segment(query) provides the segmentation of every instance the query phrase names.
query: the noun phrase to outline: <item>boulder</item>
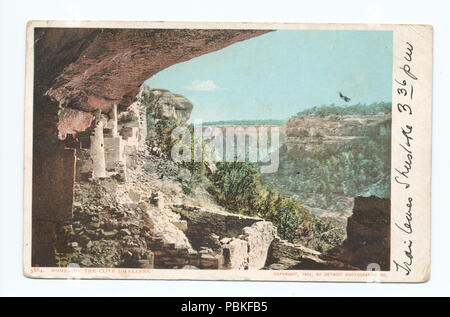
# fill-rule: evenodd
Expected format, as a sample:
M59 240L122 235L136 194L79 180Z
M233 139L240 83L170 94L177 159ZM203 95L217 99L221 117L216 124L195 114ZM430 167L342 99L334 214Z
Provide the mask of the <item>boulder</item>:
M201 268L206 269L221 269L223 265L223 259L222 255L215 255L205 254L201 254L200 260L200 264Z
M152 113L149 114L155 119L175 119L179 123L185 123L190 117L193 107L193 105L190 100L183 96L178 94L175 94L165 89L153 89L151 92L152 96L151 101L152 99L151 105Z
M228 238L221 240L226 243L222 246L223 250L224 264L225 268L230 269L244 269L248 268L248 246L247 241L235 238L232 239Z
M276 237L272 242L269 250L269 254L265 265L267 269L278 270L285 270L294 269L301 270L326 269L327 262L319 258L320 252L310 249L298 244L294 244Z
M356 197L352 216L348 219L347 228L347 237L342 246L338 246L327 251L321 258L328 260L335 260L366 270L370 265L375 264L383 270L389 270L390 262L390 200L372 196L370 197Z
M252 226L244 228L245 238L248 244L248 269L260 269L264 267L268 253L269 248L273 240L276 235L276 229L271 222L264 221L260 221L253 224Z

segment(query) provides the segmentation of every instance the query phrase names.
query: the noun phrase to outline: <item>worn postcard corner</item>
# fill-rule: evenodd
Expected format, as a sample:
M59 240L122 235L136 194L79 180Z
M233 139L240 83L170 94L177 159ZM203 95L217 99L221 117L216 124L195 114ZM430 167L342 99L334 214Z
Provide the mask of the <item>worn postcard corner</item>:
M27 22L24 194L24 276L34 278L237 280L357 282L427 282L430 275L430 226L432 77L433 27L424 25L151 22L59 21L31 21Z

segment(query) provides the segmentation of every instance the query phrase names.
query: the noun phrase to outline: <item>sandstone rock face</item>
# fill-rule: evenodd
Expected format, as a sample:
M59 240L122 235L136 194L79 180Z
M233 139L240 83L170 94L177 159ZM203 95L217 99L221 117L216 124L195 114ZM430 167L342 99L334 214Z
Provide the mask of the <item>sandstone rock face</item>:
M69 108L65 108L59 112L58 131L62 131L58 138L65 139L68 134L76 134L85 130L90 127L94 119L94 115L92 113L78 110Z
M390 200L373 196L369 197L356 197L353 215L348 219L347 230L347 238L342 245L334 248L326 252L322 257L324 260L335 260L366 270L369 264L375 264L379 266L381 270L389 270L390 264Z
M379 114L377 115L344 115L340 116L336 115L321 116L309 115L297 116L293 117L286 122L285 131L285 143L288 149L295 148L306 150L312 150L320 144L325 144L327 148L336 149L355 142L362 142L372 135L384 136L389 134L391 114Z
M200 30L178 29L108 29L40 28L35 31L36 68L35 73L35 93L47 96L63 108L70 108L90 112L99 108L106 114L112 109L112 105L117 104L122 108L128 107L133 101L142 83L151 76L173 64L185 61L197 56L212 52L237 42L268 32L264 30ZM59 127L61 136L77 130L82 126L71 126L67 123ZM41 107L40 103L34 106Z
M163 119L174 118L177 122L181 123L185 123L189 118L193 108L193 104L185 97L181 95L172 93L172 92L165 90L157 89L153 89L151 93L153 101L151 106L154 107L154 111L159 112Z
M280 239L276 237L273 241L270 247L269 254L265 266L267 269L278 270L291 270L296 269L300 270L321 269L327 265L326 261L319 258L320 252L307 248L301 245L296 245Z
M223 246L222 245L225 263L224 264L226 268L240 270L248 268L248 262L249 258L248 249L248 245L247 241L235 238L229 239L231 238L225 238L222 240Z
M244 228L245 235L248 245L248 269L259 269L263 268L266 262L267 257L270 245L276 236L276 229L271 222L262 221L256 223L249 227Z

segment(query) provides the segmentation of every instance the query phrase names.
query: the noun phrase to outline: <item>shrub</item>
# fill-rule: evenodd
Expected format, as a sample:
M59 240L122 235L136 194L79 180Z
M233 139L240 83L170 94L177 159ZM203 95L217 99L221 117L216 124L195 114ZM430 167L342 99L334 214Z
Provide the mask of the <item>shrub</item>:
M258 165L244 162L223 162L217 164L217 171L211 176L212 180L211 185L208 190L215 198L217 202L231 211L252 216L258 216L273 223L277 228L278 233L281 238L293 242L300 241L298 234L298 229L301 224L308 226L313 227L312 223L316 218L307 211L298 199L287 197L280 194L277 188L273 186L262 186L260 177L261 178ZM324 241L322 245L328 245L328 241ZM322 227L315 226L320 229Z

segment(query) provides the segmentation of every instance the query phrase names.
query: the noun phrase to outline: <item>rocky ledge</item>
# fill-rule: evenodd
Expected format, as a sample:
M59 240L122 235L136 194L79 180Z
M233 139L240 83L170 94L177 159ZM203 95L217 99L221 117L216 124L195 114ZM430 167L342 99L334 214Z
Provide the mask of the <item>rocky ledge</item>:
M324 145L329 149L338 149L359 142L366 142L370 136L384 136L390 134L390 114L378 114L374 115L330 115L324 116L310 115L294 116L286 122L285 131L285 143L288 149L295 148L308 151Z
M370 267L386 271L389 270L390 262L390 200L373 196L369 197L356 197L352 216L348 218L347 231L347 237L342 246L338 246L327 251L321 258L330 261L337 261L357 267L360 269L365 270Z

